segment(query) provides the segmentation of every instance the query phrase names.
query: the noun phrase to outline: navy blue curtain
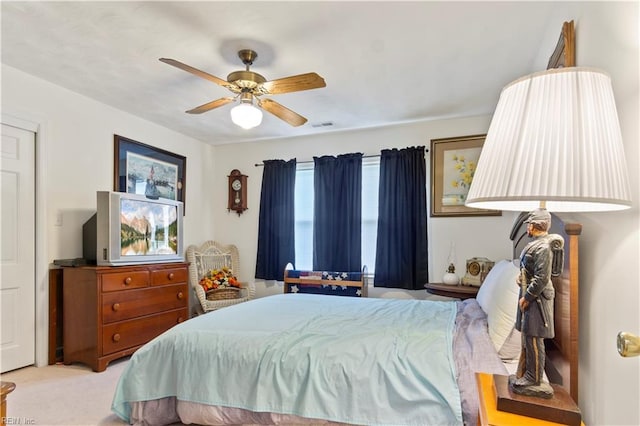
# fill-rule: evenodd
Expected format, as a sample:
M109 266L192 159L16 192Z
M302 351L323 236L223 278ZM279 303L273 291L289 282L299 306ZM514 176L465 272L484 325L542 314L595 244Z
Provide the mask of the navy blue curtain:
M374 286L401 288L413 290L423 289L428 280L427 251L426 173L425 156L425 146L400 149L382 150L380 163L379 206Z
M283 275L286 264L290 262L295 265L294 218L294 199L295 189L296 159L287 161L281 160L270 160L264 161L259 216L258 242L255 278L269 280L283 280Z
M361 267L361 220L362 198L362 153L343 154L336 157L330 156L314 157L314 217L313 240L313 269L328 271L359 271Z

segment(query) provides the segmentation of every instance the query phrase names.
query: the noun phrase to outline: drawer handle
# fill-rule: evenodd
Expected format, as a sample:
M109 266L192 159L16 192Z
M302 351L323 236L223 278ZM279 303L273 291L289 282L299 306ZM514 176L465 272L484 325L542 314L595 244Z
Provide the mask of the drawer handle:
M112 338L113 342L117 342L120 341L121 337L122 336L118 333L117 333L112 336Z
M128 285L132 282L132 278L131 277L127 277L124 281L125 286L126 285Z
M174 278L174 273L170 273L169 272L168 277L169 280L173 280Z
M112 306L113 311L118 311L120 308L120 304L118 303L114 303Z
M183 293L184 292L180 291L177 294L177 298L178 300L182 300L184 297Z
M180 323L184 321L184 318L181 316L177 318L177 323Z

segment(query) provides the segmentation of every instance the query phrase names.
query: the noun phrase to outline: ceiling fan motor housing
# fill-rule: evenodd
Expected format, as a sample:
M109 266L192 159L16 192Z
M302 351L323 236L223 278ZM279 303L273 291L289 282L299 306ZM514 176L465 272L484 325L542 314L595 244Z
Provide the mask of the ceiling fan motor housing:
M266 82L266 79L261 75L257 73L250 71L236 71L229 74L227 78L227 81L236 85L241 88L247 88L252 89Z

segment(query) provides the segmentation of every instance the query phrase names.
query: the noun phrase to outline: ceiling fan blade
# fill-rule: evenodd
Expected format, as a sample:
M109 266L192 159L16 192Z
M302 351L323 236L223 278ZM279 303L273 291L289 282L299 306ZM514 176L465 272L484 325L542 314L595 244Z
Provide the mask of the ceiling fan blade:
M210 81L219 85L227 88L230 90L239 90L236 85L228 82L227 81L195 68L176 60L168 58L159 58L160 61L178 68Z
M186 111L186 113L193 114L200 114L222 106L234 101L236 99L233 97L225 97L207 103L199 106L190 110Z
M307 122L306 118L285 107L277 102L270 99L266 99L262 100L258 99L258 105L267 111L279 118L283 120L292 126L295 127L299 126Z
M317 74L313 72L269 81L262 84L262 91L266 94L280 94L326 87L324 79Z

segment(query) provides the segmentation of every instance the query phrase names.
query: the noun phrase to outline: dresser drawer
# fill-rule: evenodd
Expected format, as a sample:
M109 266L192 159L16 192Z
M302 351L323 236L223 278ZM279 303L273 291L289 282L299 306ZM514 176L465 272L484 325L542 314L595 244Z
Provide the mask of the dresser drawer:
M149 272L145 270L141 270L137 271L133 271L110 273L102 275L102 292L118 291L127 289L147 287L149 284Z
M102 317L105 324L164 311L187 307L188 299L188 295L187 284L177 284L175 285L151 288L136 289L128 291L104 293L102 296Z
M188 272L186 268L168 268L164 269L155 270L151 271L151 285L157 286L162 285L187 282Z
M143 344L154 338L173 326L188 319L188 309L184 308L159 314L111 324L103 326L102 345L103 343L102 351L104 355L120 351Z

